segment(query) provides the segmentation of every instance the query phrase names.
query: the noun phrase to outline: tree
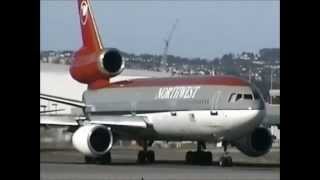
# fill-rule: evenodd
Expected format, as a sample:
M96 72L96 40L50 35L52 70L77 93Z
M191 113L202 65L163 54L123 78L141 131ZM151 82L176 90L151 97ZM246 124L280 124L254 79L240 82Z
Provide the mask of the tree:
M280 60L280 49L278 48L265 48L263 49L262 49L259 51L260 57L262 60L267 61L273 62L277 60Z

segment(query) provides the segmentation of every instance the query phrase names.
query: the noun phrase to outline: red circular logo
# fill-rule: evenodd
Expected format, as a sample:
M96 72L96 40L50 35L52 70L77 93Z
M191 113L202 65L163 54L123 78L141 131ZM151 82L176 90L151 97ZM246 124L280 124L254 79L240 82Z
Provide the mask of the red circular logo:
M82 25L85 25L87 21L88 11L88 5L86 1L87 0L85 0L81 2L80 9L80 13L81 21Z

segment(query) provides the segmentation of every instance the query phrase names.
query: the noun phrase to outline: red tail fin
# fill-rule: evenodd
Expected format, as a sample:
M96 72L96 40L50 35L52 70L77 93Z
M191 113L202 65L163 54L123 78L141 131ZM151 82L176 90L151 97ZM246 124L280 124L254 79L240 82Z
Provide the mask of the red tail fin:
M70 73L73 78L79 82L88 84L89 89L94 89L103 88L109 86L109 82L110 78L115 76L119 74L123 71L124 66L124 62L120 54L120 52L114 49L104 50L101 42L99 33L94 18L92 9L90 5L89 0L78 0L78 7L80 19L80 23L82 35L83 44L81 48L73 54L70 69Z
M89 52L93 52L102 50L103 48L102 41L101 43L100 37L97 26L96 25L91 6L89 0L78 0L78 5L80 20L81 31L82 33L83 46L82 48Z

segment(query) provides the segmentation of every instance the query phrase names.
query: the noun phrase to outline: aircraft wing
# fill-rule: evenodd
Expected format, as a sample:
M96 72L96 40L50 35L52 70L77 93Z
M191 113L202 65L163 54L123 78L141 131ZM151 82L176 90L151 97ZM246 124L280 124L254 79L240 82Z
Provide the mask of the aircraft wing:
M48 110L40 111L40 115L42 113L54 112L63 111L66 109L59 109L55 110Z
M45 126L77 126L81 125L79 123L80 118L74 116L68 115L40 115L40 125Z
M141 128L146 128L147 126L147 117L141 116L108 116L103 115L99 116L91 116L90 119L89 123L94 124L102 124L110 126L123 126Z
M89 119L85 117L74 116L70 115L40 115L40 125L45 126L81 126L87 124L98 124L105 125L111 127L121 128L125 127L126 129L135 128L146 128L148 120L147 117L139 116L120 116L98 115L91 115ZM40 94L40 99L43 99L56 102L73 106L81 108L91 107L80 101L66 98L55 96L44 94Z
M105 125L111 127L115 127L119 128L123 127L130 128L146 128L147 126L147 117L141 116L111 116L103 115L95 116L91 116L89 121L87 118L83 117L67 115L41 115L40 121L40 125L45 126L79 126L87 124L98 124Z

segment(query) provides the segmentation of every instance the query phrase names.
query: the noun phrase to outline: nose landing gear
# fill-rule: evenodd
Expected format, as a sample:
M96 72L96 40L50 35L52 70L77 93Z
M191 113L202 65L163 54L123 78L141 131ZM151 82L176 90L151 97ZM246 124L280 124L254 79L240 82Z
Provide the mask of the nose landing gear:
M220 158L219 162L219 166L224 167L229 167L233 165L232 158L228 153L227 150L228 143L225 140L224 142L223 140L222 145L224 149L224 155Z

